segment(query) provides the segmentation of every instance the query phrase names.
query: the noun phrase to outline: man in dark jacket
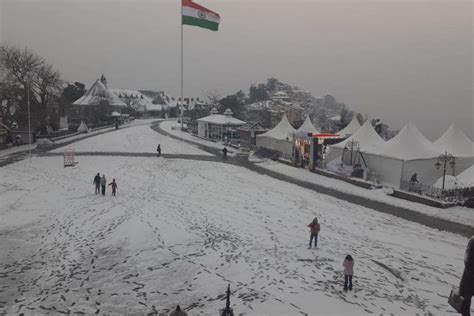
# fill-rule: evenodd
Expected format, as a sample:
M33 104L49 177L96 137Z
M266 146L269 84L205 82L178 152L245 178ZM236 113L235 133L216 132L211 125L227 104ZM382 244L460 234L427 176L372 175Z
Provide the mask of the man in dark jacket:
M94 178L93 182L95 185L95 194L100 194L100 182L101 178L99 173L97 173L97 174Z
M459 288L460 288L460 295L464 297L465 301L463 306L461 310L462 316L470 316L470 309L472 297L474 294L474 236L472 236L468 243L464 258L465 268L461 280Z
M162 145L158 144L157 149L157 156L160 157L161 155L161 146Z

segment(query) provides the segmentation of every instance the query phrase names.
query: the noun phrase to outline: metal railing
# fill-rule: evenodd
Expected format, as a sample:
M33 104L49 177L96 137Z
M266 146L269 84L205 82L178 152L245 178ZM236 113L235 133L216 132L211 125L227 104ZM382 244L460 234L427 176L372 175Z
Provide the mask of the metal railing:
M400 180L400 189L408 192L412 192L421 195L436 199L450 202L455 201L461 201L466 199L466 193L469 189L468 187L449 189L443 189L429 185L424 184L419 182L413 182L409 180Z

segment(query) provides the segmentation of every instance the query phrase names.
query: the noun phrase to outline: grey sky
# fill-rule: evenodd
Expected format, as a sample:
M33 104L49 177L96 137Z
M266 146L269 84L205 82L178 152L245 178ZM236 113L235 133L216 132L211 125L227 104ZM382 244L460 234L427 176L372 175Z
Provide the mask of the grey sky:
M242 89L247 90L250 83L263 81L270 76L311 91L315 96L331 94L355 110L373 117L380 117L394 128L401 128L410 118L428 138L434 139L444 132L452 121L472 139L474 134L472 1L386 1L336 0L331 1L195 0L221 14L220 31L216 32L185 26L185 95L199 96L206 90L216 89L224 95ZM180 0L161 0L111 1L89 0L0 0L0 38L13 44L32 48L60 70L66 80L84 82L88 87L102 73L106 74L110 86L116 88L163 89L173 95L179 95Z

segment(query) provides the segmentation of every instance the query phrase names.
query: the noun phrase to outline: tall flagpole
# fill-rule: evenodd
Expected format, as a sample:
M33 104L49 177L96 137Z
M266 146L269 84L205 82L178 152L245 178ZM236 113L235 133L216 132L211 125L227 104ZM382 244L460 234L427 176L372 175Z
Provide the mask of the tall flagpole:
M181 97L181 103L179 108L181 113L180 112L181 122L181 130L183 130L183 113L184 109L183 108L184 104L183 89L183 63L183 20L182 22L183 16L183 11L182 0L180 0L181 4L181 87L180 91Z

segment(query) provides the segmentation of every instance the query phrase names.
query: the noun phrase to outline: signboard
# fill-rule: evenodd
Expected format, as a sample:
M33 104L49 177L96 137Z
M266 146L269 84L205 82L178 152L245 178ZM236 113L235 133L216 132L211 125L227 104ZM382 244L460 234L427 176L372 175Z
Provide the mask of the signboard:
M73 166L76 164L75 160L75 156L74 149L66 149L64 153L64 167Z

